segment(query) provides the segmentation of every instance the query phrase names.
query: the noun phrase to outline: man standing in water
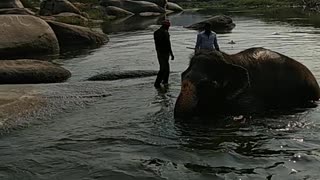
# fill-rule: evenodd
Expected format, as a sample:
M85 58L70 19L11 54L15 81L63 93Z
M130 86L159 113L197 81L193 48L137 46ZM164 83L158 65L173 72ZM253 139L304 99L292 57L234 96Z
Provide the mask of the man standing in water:
M168 84L169 75L170 71L169 60L169 56L171 56L171 60L174 60L174 56L171 48L170 37L168 30L169 30L170 25L171 25L169 20L164 20L163 22L162 20L162 25L159 29L154 32L154 39L157 56L160 67L160 69L157 75L156 81L155 81L154 85L157 89L161 87L160 83L163 83L166 87Z
M211 51L215 49L215 50L220 51L219 46L217 42L217 38L216 33L212 32L211 29L211 24L207 23L205 23L204 27L204 31L201 32L197 35L197 39L195 49L195 53L205 50L206 51Z

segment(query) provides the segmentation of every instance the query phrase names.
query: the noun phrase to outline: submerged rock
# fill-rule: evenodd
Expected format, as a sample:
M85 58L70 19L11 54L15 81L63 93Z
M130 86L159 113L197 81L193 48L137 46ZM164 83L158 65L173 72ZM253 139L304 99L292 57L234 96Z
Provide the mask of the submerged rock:
M191 25L184 28L192 29L200 31L202 31L204 28L205 23L207 23L211 24L211 29L216 32L219 33L226 33L232 31L232 30L235 26L235 25L230 17L225 15L218 15L213 17L197 23Z
M23 59L18 60L0 60L0 84L28 84L33 83L31 84L38 83L53 83L62 82L68 79L72 75L69 71L59 66L49 62L37 60Z
M161 13L155 12L143 12L138 14L143 17L157 16L161 15Z
M44 101L41 97L34 94L36 88L31 85L1 85L0 88L0 127L0 134L7 132L12 128L22 127L20 126L26 125L30 122L28 116L35 113L39 109L45 105Z
M137 78L144 77L153 76L157 75L158 71L148 70L127 70L129 71L113 72L108 72L101 74L96 75L87 79L90 81L97 81L110 80L114 80L132 78Z
M41 57L42 56L59 54L59 46L58 41L55 34L48 24L43 20L37 17L29 15L1 15L0 18L1 25L0 42L0 59L9 59L30 58L32 59Z

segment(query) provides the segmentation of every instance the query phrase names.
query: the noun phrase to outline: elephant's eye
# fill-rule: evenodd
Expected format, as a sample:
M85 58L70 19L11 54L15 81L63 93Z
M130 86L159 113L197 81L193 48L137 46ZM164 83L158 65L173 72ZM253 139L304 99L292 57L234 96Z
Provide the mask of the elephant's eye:
M200 89L211 89L211 90L219 88L219 83L217 81L213 81L209 80L205 79L207 80L200 80L197 86L199 90Z

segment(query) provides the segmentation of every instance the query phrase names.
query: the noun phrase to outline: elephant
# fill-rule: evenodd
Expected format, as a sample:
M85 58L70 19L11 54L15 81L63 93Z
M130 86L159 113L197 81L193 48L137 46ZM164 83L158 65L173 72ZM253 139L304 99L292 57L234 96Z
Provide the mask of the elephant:
M195 53L191 58L189 66L181 75L181 90L174 107L174 115L176 119L197 119L189 117L214 117L227 115L253 115L267 112L273 109L288 109L296 107L310 107L310 105L316 105L315 101L319 100L320 94L319 86L314 76L308 68L299 62L291 58L279 53L265 48L258 47L247 49L235 54L229 54L217 51Z

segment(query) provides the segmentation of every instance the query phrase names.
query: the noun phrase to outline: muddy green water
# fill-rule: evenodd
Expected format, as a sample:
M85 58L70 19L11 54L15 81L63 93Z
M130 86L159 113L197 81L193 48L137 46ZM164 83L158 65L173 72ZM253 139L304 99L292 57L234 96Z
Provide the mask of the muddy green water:
M246 179L281 180L320 179L320 107L295 111L282 115L271 115L267 117L251 119L249 124L231 124L223 128L201 123L186 124L174 122L173 115L174 104L180 90L180 73L187 67L192 50L185 47L194 47L196 32L182 27L203 19L219 11L210 11L205 14L194 12L186 12L169 16L172 22L170 31L173 48L176 60L171 62L170 88L166 91L158 91L153 88L154 76L142 78L90 82L85 80L95 74L111 71L119 72L129 70L158 70L152 35L153 31L158 28L156 24L157 18L118 21L116 25L112 26L105 24L102 31L109 32L110 43L98 49L67 53L59 62L73 73L72 79L63 84L36 85L39 94L48 100L48 106L28 118L29 125L0 136L0 179L21 180L27 179L86 180L101 179L105 180L182 179L219 179L242 180ZM311 70L320 81L320 29L315 18L293 11L293 15L279 11L269 14L262 12L229 11L224 13L231 15L236 25L232 33L218 35L218 41L222 50L229 53L235 53L250 47L264 47L280 52L301 62ZM236 44L228 44L232 40Z

